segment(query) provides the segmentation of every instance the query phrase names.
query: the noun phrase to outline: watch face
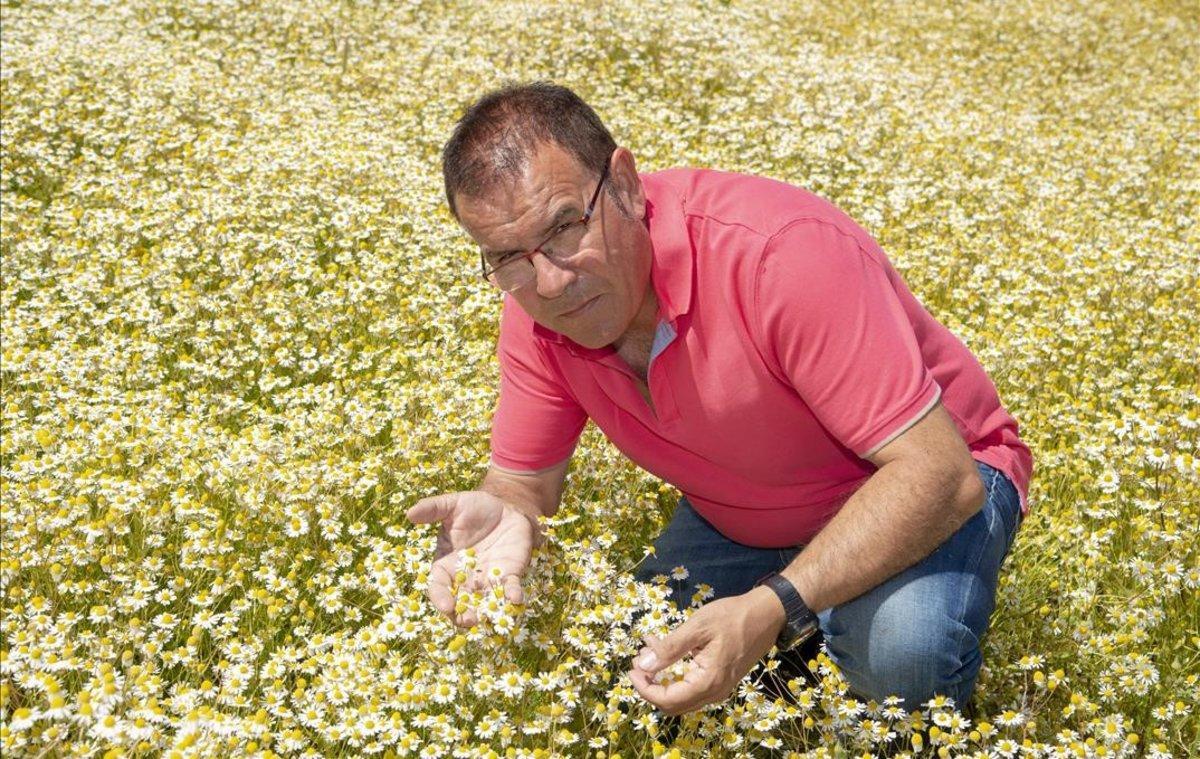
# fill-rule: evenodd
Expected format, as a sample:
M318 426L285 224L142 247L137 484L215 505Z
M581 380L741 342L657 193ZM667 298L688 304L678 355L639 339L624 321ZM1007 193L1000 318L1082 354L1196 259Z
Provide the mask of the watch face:
M776 643L776 647L781 651L789 650L797 646L801 641L801 637L789 630L785 629L781 634Z
M815 621L797 628L792 627L790 624L786 625L776 645L781 650L789 650L801 644L816 632L818 625Z

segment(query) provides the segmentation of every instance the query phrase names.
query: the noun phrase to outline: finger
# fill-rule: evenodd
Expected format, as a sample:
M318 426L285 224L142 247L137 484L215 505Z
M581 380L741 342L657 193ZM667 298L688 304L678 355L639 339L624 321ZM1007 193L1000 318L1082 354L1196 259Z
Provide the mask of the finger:
M472 593L477 593L484 589L484 585L480 569L474 569L467 573L462 586L465 591Z
M633 669L627 673L637 692L647 701L669 715L675 715L694 710L704 705L710 685L704 675L691 666L683 680L663 685L653 682L651 674L638 669Z
M478 619L476 611L471 608L467 608L462 614L457 616L455 623L458 626L462 628L470 628L476 626L478 623Z
M654 673L668 666L694 650L703 647L707 628L693 616L662 638L647 634L643 639L650 651L648 655L641 655L636 661L636 666L646 672Z
M412 523L423 524L443 521L453 515L459 499L459 493L448 493L421 499L413 506L407 510L406 516Z
M519 577L513 573L503 578L503 583L506 599L513 604L524 604L524 595L522 586Z
M427 594L430 601L437 610L448 617L454 617L455 598L451 589L453 577L451 572L443 561L433 564L429 580Z

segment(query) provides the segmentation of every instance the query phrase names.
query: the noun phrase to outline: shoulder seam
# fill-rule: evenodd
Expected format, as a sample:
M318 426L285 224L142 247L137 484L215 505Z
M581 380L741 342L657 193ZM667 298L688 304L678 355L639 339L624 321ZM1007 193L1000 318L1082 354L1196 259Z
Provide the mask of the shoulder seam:
M757 236L766 238L772 235L737 221L728 221L706 213L688 211L685 198L684 209L684 219L693 218L703 219L717 223L727 227L738 227L744 229Z
M750 328L752 336L759 342L759 352L766 360L769 371L778 379L786 384L791 384L778 368L779 361L762 331L760 297L763 267L770 245L781 235L793 227L805 222L813 222L831 227L840 235L850 239L861 254L876 266L882 266L861 244L855 236L847 232L830 220L814 216L798 216L790 219L784 223L764 240L755 264L750 306L752 315Z
M836 222L828 219L815 216L801 216L792 218L780 226L771 236L764 246L765 254L765 245L769 245L772 240L787 231L792 227L804 222L812 222L830 227L840 235L849 239L860 252L877 265L881 264L871 253L864 248L855 235L845 230Z

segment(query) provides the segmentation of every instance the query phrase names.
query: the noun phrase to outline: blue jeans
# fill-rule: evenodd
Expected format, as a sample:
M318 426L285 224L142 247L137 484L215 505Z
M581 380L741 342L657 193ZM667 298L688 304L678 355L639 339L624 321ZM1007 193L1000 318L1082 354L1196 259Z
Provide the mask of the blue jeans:
M980 641L986 631L994 604L999 571L1022 520L1017 489L1001 471L984 463L976 462L986 490L985 506L923 560L856 598L817 614L830 655L857 696L883 701L889 694L904 697L903 707L912 712L936 694L950 696L960 710L966 706L974 688L981 664ZM669 580L677 605L687 607L699 582L712 586L716 598L748 592L762 576L786 567L803 547L767 549L746 546L729 540L696 513L686 498L682 498L668 526L655 542L656 553L637 569L637 578L647 582L656 574L670 575L672 568L682 565L690 571L687 580Z

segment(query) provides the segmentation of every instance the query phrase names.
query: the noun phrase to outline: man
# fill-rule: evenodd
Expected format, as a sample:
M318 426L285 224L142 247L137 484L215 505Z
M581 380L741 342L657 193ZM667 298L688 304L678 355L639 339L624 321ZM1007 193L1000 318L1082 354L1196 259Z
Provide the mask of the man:
M538 82L491 92L467 110L444 149L444 175L450 211L481 248L482 276L505 292L498 345L501 379L491 441L491 465L478 490L424 498L407 512L414 523L442 522L429 592L432 603L462 626L475 623L472 611L456 612L450 587L459 549L474 546L480 570L466 585L480 590L495 567L511 602L523 601L520 579L539 534L536 516L556 513L571 455L588 417L634 462L685 493L641 578L686 565L692 589L705 582L716 596L663 639L649 638L628 676L643 697L671 716L725 699L771 646L790 647L820 627L832 656L857 694L879 700L899 694L910 711L938 693L964 707L974 687L1001 563L1026 512L1032 457L983 369L964 345L922 308L871 236L826 200L782 182L716 171L677 169L642 175L586 103L564 88ZM653 674L691 652L694 662L683 682L656 685Z

